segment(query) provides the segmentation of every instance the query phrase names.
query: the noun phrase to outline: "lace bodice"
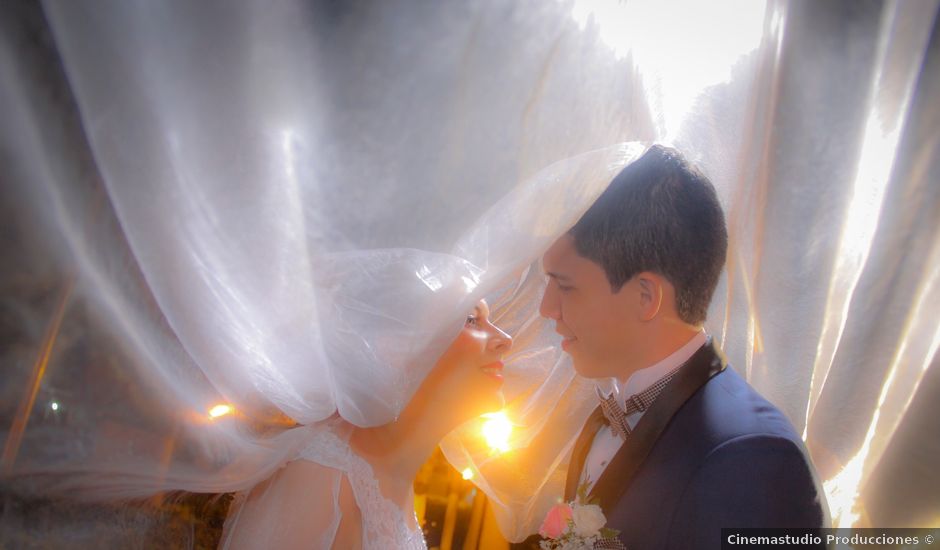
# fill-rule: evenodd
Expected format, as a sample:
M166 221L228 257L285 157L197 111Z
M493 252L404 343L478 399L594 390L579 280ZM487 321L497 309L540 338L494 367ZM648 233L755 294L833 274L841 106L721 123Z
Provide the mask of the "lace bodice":
M420 526L411 531L404 511L381 493L379 483L370 464L352 451L348 443L332 429L325 429L318 432L307 447L301 452L299 458L342 471L347 478L361 512L362 522L362 550L386 550L391 548L407 550L428 550ZM416 515L414 524L418 525Z

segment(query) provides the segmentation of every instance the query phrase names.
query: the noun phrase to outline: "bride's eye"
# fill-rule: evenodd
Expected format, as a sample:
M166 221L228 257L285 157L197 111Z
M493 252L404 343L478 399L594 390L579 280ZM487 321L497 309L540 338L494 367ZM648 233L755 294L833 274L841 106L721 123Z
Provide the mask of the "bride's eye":
M466 319L465 324L467 326L477 326L478 322L478 318L476 316L472 315L468 315Z

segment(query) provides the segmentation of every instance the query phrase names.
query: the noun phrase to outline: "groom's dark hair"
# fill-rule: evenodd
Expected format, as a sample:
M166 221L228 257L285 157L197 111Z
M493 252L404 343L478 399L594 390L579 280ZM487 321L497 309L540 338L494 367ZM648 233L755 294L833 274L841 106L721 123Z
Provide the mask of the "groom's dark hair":
M633 276L644 271L656 272L666 278L675 288L677 313L682 320L693 325L704 322L709 304L724 265L727 249L727 234L724 217L715 189L707 177L686 161L678 151L655 144L640 158L623 169L571 230L577 252L582 256L600 265L604 270L613 292L617 292Z

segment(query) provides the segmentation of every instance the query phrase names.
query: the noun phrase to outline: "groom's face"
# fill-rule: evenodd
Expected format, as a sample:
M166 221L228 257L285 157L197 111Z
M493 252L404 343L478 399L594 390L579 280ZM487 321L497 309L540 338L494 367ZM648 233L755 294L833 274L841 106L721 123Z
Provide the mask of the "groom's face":
M624 363L640 337L635 313L634 294L631 290L635 283L629 280L618 292L613 292L603 268L578 254L572 237L565 235L553 244L543 257L543 268L548 278L548 284L540 306L541 316L555 320L556 332L563 337L562 347L572 358L575 369L583 376L590 378L623 377Z

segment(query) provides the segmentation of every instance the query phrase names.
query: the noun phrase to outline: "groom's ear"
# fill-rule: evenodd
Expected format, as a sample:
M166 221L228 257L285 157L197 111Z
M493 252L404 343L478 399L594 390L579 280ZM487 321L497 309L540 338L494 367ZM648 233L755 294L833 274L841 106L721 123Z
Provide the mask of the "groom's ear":
M663 301L664 285L665 281L662 276L652 272L641 272L634 277L636 288L638 304L638 316L640 321L649 321L655 318L659 314Z

